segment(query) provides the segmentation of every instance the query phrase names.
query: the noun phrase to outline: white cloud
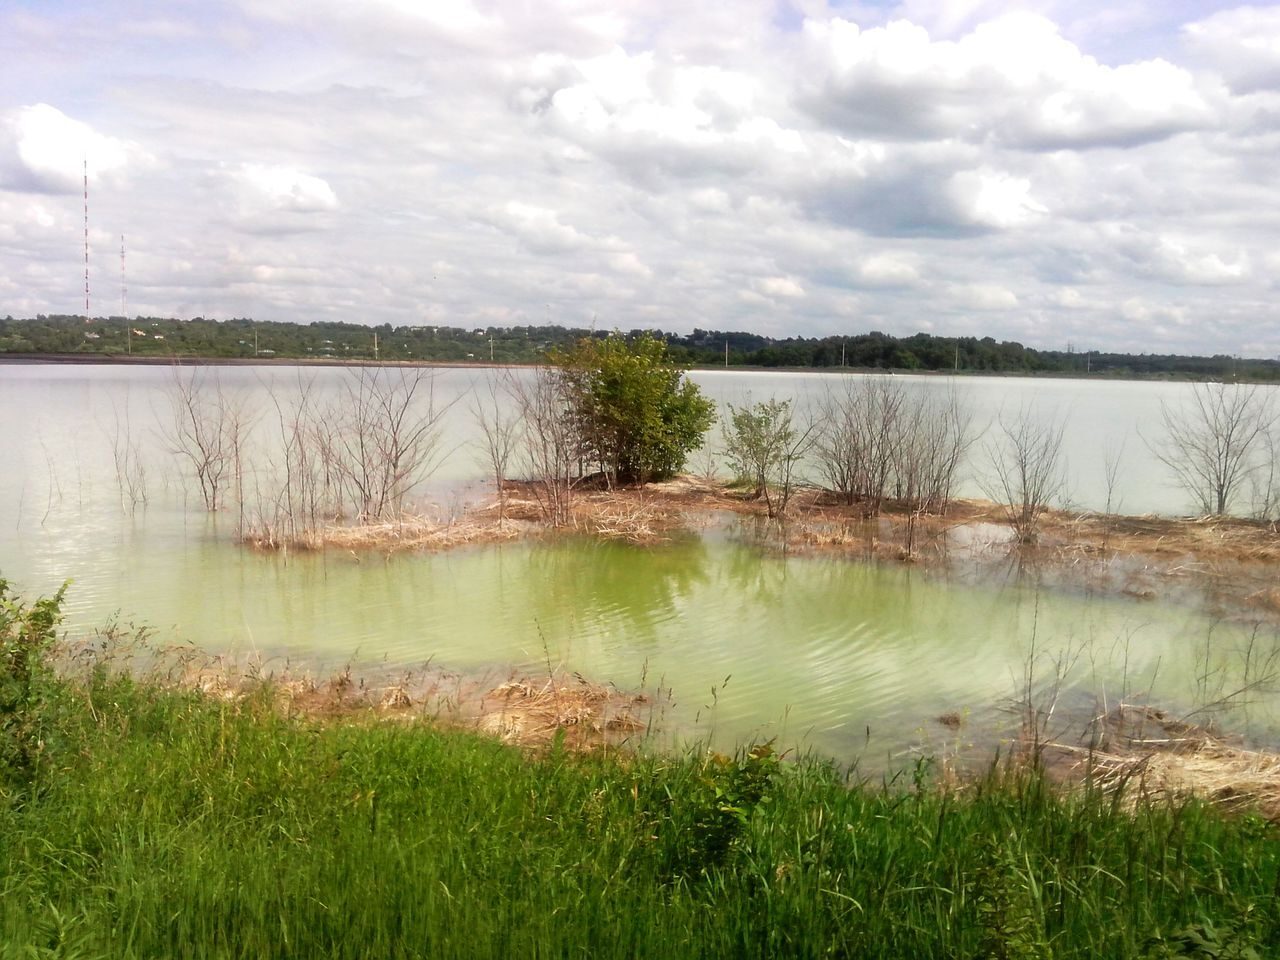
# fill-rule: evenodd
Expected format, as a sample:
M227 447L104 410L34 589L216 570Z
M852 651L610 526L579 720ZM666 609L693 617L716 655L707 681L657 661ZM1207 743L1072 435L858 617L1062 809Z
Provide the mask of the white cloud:
M1084 306L1085 301L1079 290L1071 287L1062 287L1055 291L1050 296L1051 302L1058 306L1070 309L1075 309Z
M756 285L758 291L765 296L775 298L779 297L790 298L801 297L805 295L804 288L794 278L786 277L769 277L760 279Z
M807 23L768 0L712 5L663 0L625 6L605 1L381 0L358 6L336 0L216 0L166 8L163 19L116 18L83 4L0 8L0 280L0 312L71 312L82 291L80 164L85 142L91 149L91 263L95 292L115 286L119 235L128 233L131 306L143 312L474 324L534 322L751 329L779 336L929 329L1060 346L1065 331L1080 345L1214 350L1251 342L1280 353L1280 300L1276 300L1280 194L1273 188L1280 133L1275 6L1223 10L1224 0L1195 4L1198 21L1182 30L1176 3L1035 0L1012 14L1007 0L899 0L892 4L799 2Z
M1136 297L1124 300L1120 307L1121 315L1128 321L1150 325L1153 330L1162 332L1172 327L1185 326L1190 322L1185 309L1178 306L1149 301Z
M709 213L718 213L722 214L730 212L732 205L732 199L725 190L714 187L708 187L694 190L689 197L690 205L697 210Z
M1192 240L1170 235L1152 235L1125 225L1113 231L1116 248L1138 269L1155 278L1182 285L1211 285L1234 284L1247 280L1251 273L1248 256L1240 250L1226 258L1221 251L1208 248L1203 240Z
M0 117L0 185L15 190L52 193L75 193L81 190L86 170L91 183L123 170L132 159L141 159L138 150L122 140L100 134L83 122L73 119L49 104L39 103L5 111Z
M653 275L653 271L633 252L623 252L608 255L607 259L614 270L620 273L647 279Z
M516 201L511 201L489 211L487 221L518 239L531 253L542 255L558 254L579 250L588 244L589 238L572 226L561 223L558 214L552 210Z
M1010 309L1018 306L1018 299L1014 292L997 284L987 283L973 283L954 286L949 293L955 301L964 307L983 310L999 310Z
M254 214L277 212L307 214L335 210L338 206L338 199L330 186L324 179L287 166L245 163L232 175L238 187L244 212Z
M1219 12L1203 20L1186 25L1184 31L1190 47L1206 61L1209 66L1223 75L1236 90L1280 89L1280 6L1243 6Z
M247 14L286 23L325 23L349 37L363 42L391 44L414 44L432 38L467 45L477 44L488 34L502 30L503 18L482 12L469 0L369 0L357 5L340 0L239 0Z
M923 27L902 20L867 30L842 19L806 22L805 34L817 70L801 101L817 117L848 133L898 139L955 137L978 141L992 137L1013 146L1034 149L1136 144L1165 138L1181 131L1214 125L1213 90L1203 92L1190 72L1158 59L1110 67L1085 54L1059 34L1056 24L1034 14L1014 13L983 23L957 41L934 40Z
M973 223L1000 229L1015 227L1047 213L1048 209L1030 195L1030 183L1027 179L1014 177L1000 171L982 170L962 171L952 176L950 182L951 193L958 206Z
M865 283L875 286L912 286L920 280L919 272L913 264L903 259L890 255L873 255L862 261L858 266L860 277Z

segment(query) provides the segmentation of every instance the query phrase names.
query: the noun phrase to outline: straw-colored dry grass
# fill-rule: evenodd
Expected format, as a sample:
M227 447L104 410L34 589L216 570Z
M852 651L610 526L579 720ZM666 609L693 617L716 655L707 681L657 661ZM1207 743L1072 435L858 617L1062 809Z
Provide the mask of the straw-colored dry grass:
M582 749L616 741L646 729L647 725L638 712L651 701L644 694L628 695L612 687L592 683L577 675L549 677L532 683L529 679L508 680L487 691L480 700L476 728L506 741L526 746L547 744L560 736L566 744Z
M1237 518L1209 517L1174 518L1150 516L1126 516L1052 511L1045 516L1043 531L1045 538L1093 551L1145 555L1160 558L1193 557L1203 562L1273 563L1280 560L1280 532L1275 525Z
M1232 811L1253 811L1280 823L1280 753L1245 749L1220 737L1205 728L1171 718L1161 710L1149 706L1119 705L1095 724L1096 743L1088 747L1055 743L1046 748L1054 756L1059 775L1078 782L1089 780L1103 789L1117 792L1122 803L1132 810L1151 801L1177 800L1193 796Z
M680 480L665 484L607 489L587 487L576 492L568 508L569 522L559 529L565 532L580 533L604 539L646 544L661 542L690 525L693 520L687 511L688 504L674 501L671 491L680 489ZM504 486L504 500L477 508L473 513L489 522L500 516L529 524L529 532L550 532L543 523L544 515L533 485L523 481L509 481Z
M352 524L330 523L287 539L270 530L251 530L242 538L246 544L265 551L338 549L356 551L420 551L448 549L466 545L501 542L518 539L531 532L529 523L514 519L491 517L478 513L443 520L410 514L392 521Z

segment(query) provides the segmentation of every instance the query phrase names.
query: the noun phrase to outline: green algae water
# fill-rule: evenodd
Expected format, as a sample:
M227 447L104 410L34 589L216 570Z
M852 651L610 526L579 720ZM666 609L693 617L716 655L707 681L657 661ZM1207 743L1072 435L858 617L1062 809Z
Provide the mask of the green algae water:
M908 755L989 748L1018 727L1015 702L1029 690L1065 717L1087 715L1095 699L1143 698L1183 714L1245 687L1221 719L1257 742L1277 742L1277 696L1267 680L1267 657L1278 645L1275 627L1212 617L1194 602L1163 603L1038 586L1033 578L953 578L935 571L842 558L781 555L758 544L740 520L717 521L661 544L641 547L579 538L387 556L380 553L262 554L236 544L233 516L205 514L163 440L167 371L147 368L63 368L0 366L0 448L7 452L0 488L0 573L30 597L70 580L68 629L82 633L112 620L149 627L158 641L323 674L345 668L368 675L434 667L476 676L565 670L627 690L649 690L653 722L668 738L707 738L723 748L760 738L877 768ZM437 499L465 499L483 490L462 401L483 372L446 371L436 383L436 401L451 406L444 442L450 453L429 490ZM285 384L303 374L333 381L342 371L237 370L220 372L264 412L271 376ZM146 503L126 503L114 459L122 432L132 439L146 463ZM772 395L788 383L810 390L809 379L740 374L711 386L720 398ZM1020 388L1019 381L1000 381L1001 403ZM935 721L946 713L963 720L958 732ZM1122 384L1131 398L1149 384ZM1145 409L1158 410L1158 390Z

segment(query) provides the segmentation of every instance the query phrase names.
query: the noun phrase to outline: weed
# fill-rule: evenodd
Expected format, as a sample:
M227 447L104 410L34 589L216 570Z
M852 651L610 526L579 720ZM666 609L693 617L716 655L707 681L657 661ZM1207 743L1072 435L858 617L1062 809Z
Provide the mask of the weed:
M677 792L664 785L655 832L659 845L659 859L661 872L675 878L706 877L712 870L726 866L735 845L741 843L755 810L768 801L769 788L780 766L771 742L755 745L735 757L713 752L704 759L694 776Z
M10 594L8 582L0 578L0 783L16 784L32 780L45 748L50 726L49 710L53 677L47 662L48 652L55 640L66 584L52 597L39 599L29 606Z

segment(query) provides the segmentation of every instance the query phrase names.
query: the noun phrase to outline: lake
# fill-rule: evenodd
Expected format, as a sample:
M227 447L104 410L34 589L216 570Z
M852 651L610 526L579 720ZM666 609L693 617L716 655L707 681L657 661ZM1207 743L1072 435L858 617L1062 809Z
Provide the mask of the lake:
M1006 707L1025 687L1028 660L1034 658L1033 684L1049 685L1059 667L1067 674L1064 703L1086 695L1143 696L1185 712L1246 682L1244 660L1279 644L1274 627L1215 618L1195 601L1153 603L1081 589L1048 588L1011 563L1003 574L978 577L849 559L778 554L757 544L749 520L715 519L665 544L641 547L576 538L418 554L262 554L239 546L231 510L208 516L165 435L173 404L173 370L146 366L2 364L0 368L0 573L28 597L51 591L69 578L68 629L83 632L112 620L149 626L159 639L243 658L254 655L323 673L346 666L370 675L432 664L469 674L546 670L548 664L626 689L660 690L655 717L672 736L705 737L725 746L760 737L878 768L919 751L938 752L994 743L1014 720ZM1161 407L1187 403L1191 389L1183 384L1000 378L899 377L910 391L957 391L983 428L1019 414L1064 422L1068 501L1081 509L1101 509L1106 502L1105 456L1120 457L1112 505L1127 513L1191 511L1191 504L1147 445L1162 438ZM431 401L441 408L441 466L419 493L447 512L488 494L471 411L476 389L485 394L496 372L480 367L435 370ZM274 402L308 384L320 395L337 395L349 375L342 368L204 367L199 373L263 416L251 443L270 447ZM807 409L846 374L697 371L691 375L719 404L788 397ZM1226 716L1229 724L1266 743L1277 740L1280 699L1269 690ZM116 458L126 440L144 469L145 505L124 496ZM961 494L982 495L982 442L963 473ZM934 721L951 711L968 719L960 735ZM707 444L714 458L718 427Z

